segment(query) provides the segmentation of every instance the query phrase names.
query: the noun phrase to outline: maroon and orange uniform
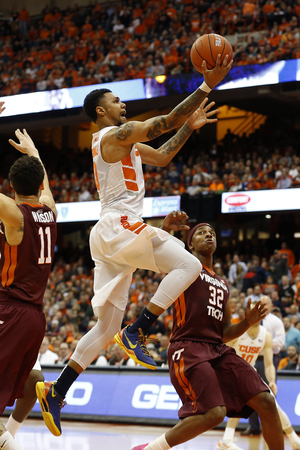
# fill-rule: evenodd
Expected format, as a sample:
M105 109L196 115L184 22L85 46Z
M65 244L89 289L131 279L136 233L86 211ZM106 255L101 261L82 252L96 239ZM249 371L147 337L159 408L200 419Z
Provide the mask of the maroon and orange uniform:
M173 308L173 327L168 356L171 381L181 399L183 404L179 412L179 419L197 414L202 414L217 406L226 406L228 417L248 417L254 411L245 404L253 397L259 393L269 389L252 367L236 354L234 350L223 343L223 334L225 309L229 296L229 289L226 281L204 266L199 276L176 301Z
M1 343L0 362L0 415L6 407L13 405L15 399L23 396L25 382L36 361L38 353L45 331L45 318L42 311L43 297L52 265L57 234L56 223L56 218L52 210L44 205L35 206L27 203L23 203L18 206L24 218L24 232L22 242L18 245L10 246L5 238L4 226L0 221L0 339Z

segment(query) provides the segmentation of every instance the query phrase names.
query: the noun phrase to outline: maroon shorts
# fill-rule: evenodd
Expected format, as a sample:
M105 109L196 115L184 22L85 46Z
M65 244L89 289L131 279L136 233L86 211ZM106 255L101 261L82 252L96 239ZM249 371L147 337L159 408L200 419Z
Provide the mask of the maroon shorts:
M247 418L254 411L246 403L260 392L269 391L268 387L250 364L237 355L234 349L223 344L213 344L186 340L171 343L168 352L168 358L171 381L181 399L183 405L179 411L179 419L197 414L202 414L217 406L226 406L228 417L242 417Z
M41 307L36 306L29 303L0 297L0 340L1 344L0 359L0 414L1 416L6 406L12 406L16 398L24 397L24 385L37 359L39 349L45 333L45 318Z

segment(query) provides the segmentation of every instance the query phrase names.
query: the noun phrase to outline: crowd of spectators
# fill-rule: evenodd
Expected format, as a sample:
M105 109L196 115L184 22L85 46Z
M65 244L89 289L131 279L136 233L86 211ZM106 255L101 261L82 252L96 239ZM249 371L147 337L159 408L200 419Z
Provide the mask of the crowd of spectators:
M300 187L300 173L299 142L296 132L282 128L276 130L265 127L253 135L240 137L235 135L229 130L220 144L208 142L203 142L201 135L193 134L178 156L166 167L144 166L145 188L147 197L178 195L186 195L193 196L211 193L275 189L282 189ZM59 203L98 200L98 195L91 169L91 152L87 149L83 152L70 151L60 152L45 152L44 160L49 174L50 184L55 201ZM3 176L6 166L5 154L2 159L3 167L0 171L0 192L9 196L13 196L9 180Z
M188 73L194 70L191 64L189 55L191 46L198 36L207 33L218 33L227 37L233 44L235 65L244 65L300 58L300 42L299 21L300 5L299 0L292 0L285 2L250 0L239 2L192 0L118 0L104 3L92 2L87 6L76 5L61 10L58 6L51 8L45 7L38 16L31 17L25 6L19 11L13 9L9 18L0 19L0 96L72 87L139 78L154 77L158 75Z
M226 279L230 290L230 302L233 324L245 318L245 308L249 297L254 302L259 300L263 294L271 298L273 306L273 313L282 319L286 334L286 342L279 355L279 369L294 369L300 367L296 364L286 364L298 362L300 338L300 266L299 255L290 248L283 240L280 248L274 250L267 258L254 255L242 255L237 252L227 254L223 257L216 256L213 269L216 273ZM46 318L46 334L40 350L39 358L42 365L55 364L65 364L70 357L78 341L96 322L91 303L93 295L93 269L89 269L81 256L76 262L66 264L63 258L59 256L53 267L44 298L44 311ZM128 303L122 326L132 323L151 299L164 275L138 269L133 275L128 297ZM167 350L173 323L172 306L160 316L149 331L149 341L147 345L152 356L159 366L167 367ZM100 367L109 365L120 366L136 366L115 343L111 342L98 356L91 366Z

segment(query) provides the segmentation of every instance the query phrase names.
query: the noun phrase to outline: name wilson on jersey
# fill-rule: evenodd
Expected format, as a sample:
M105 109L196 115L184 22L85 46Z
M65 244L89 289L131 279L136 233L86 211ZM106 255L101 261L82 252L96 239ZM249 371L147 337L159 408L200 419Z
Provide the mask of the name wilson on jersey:
M54 213L51 211L44 212L36 211L37 212L32 211L32 214L35 222L44 223L54 222Z

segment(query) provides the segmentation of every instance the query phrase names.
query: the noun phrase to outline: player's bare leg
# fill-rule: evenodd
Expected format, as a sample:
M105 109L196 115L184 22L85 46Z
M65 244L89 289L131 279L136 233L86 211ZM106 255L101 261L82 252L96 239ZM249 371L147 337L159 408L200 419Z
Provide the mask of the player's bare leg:
M204 414L187 417L182 420L175 426L166 433L158 438L154 441L148 444L144 444L133 448L132 450L167 450L182 443L186 442L204 432L214 428L222 422L226 414L226 408L223 406L219 406L211 409Z
M226 408L222 406L211 409L204 414L193 416L188 417L183 419L179 423L166 433L166 439L171 448L172 446L178 445L192 439L200 434L213 428L220 424L224 420L226 413Z
M25 384L24 389L24 397L17 400L15 408L12 414L9 418L6 424L6 428L11 434L14 437L20 427L26 419L31 411L36 402L37 398L35 388L36 383L40 381L44 381L44 377L42 371L38 370L32 370Z
M263 436L270 450L284 450L284 439L280 420L274 397L270 393L266 391L259 394L252 398L247 404L255 410L256 410L259 416L261 421L262 429Z

